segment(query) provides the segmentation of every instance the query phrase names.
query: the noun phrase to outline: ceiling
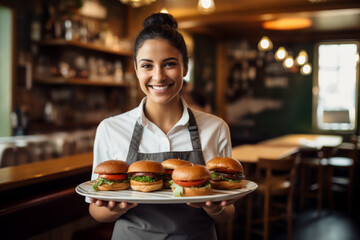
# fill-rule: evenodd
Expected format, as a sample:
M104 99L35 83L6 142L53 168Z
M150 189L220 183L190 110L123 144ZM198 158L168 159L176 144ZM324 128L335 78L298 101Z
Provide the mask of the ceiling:
M153 7L158 8L166 7L169 11L179 22L179 28L194 33L201 33L210 34L219 37L257 37L265 34L270 36L274 39L284 39L285 34L288 40L301 41L328 37L337 35L342 38L360 38L360 0L214 0L216 7L215 13L202 15L197 9L197 0L158 0ZM310 18L313 23L311 27L305 29L281 31L277 30L266 30L262 27L262 23L267 20L275 20L284 17L303 17Z

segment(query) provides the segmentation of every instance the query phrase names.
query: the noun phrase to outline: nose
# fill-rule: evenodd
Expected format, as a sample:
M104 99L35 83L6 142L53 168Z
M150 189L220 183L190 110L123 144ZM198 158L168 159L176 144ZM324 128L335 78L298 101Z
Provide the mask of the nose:
M165 79L165 73L163 68L159 67L155 67L154 70L153 75L153 79L159 81Z

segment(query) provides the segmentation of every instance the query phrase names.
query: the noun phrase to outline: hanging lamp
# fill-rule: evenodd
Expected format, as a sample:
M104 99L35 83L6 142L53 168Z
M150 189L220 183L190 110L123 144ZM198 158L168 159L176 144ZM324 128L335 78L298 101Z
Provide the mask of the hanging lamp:
M156 1L157 0L120 0L120 2L126 5L131 5L133 7L138 8L136 7L141 7L147 5L148 5Z

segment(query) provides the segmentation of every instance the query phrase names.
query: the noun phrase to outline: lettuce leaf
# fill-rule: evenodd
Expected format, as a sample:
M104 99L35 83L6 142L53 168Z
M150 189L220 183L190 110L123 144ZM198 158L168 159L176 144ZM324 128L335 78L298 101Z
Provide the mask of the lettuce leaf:
M218 175L213 172L211 174L212 179L213 178L219 178L220 176L221 180L226 181L235 182L235 183L239 182L239 180L231 179L229 179L225 177L222 175Z
M172 187L175 196L177 197L181 197L181 195L182 195L184 191L184 187L182 186L180 186L174 183L173 180L170 180L169 182L171 185L171 189ZM211 188L211 184L209 183L202 187L207 188ZM189 187L192 188L196 188L196 186L191 186L193 187Z
M129 178L135 181L144 182L151 182L149 183L156 181L157 181L157 179L149 177L150 176L133 176L135 177L131 177Z
M109 185L111 185L115 183L111 181L109 181L106 179L100 177L100 178L97 179L97 181L93 186L94 191L98 191L98 186L99 186L105 183Z
M184 189L183 187L178 185L173 182L173 180L170 180L169 182L171 185L171 189L172 187L175 196L177 197L181 197L182 193L183 195Z

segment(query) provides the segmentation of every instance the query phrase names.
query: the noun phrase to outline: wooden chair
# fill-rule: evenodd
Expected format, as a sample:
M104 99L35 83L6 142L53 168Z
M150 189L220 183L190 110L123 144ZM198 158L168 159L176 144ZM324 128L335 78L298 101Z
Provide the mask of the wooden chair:
M354 187L354 183L355 171L357 163L358 147L358 136L352 136L351 141L349 148L345 149L340 146L335 153L327 158L328 164L328 177L326 178L328 190L328 196L330 203L330 207L332 211L334 207L334 192L339 192L347 194L347 204L349 213L353 212L352 211L352 205Z
M7 145L2 146L0 154L0 168L4 167L15 166L16 164L16 160L15 145L9 144Z
M15 148L16 164L16 165L20 165L29 163L33 162L33 154L30 149L26 146L18 146Z
M254 194L248 195L246 219L246 227L245 231L246 235L246 240L250 239L252 233L262 235L264 240L269 239L270 229L270 223L280 222L280 220L286 220L287 223L288 239L292 239L293 232L292 227L293 197L295 185L296 173L299 161L298 155L293 155L283 159L276 160L264 159L259 159L256 173L258 181L258 188L255 193L259 194L263 200L263 215L257 219L252 219L253 201ZM262 225L262 229L258 230L254 225Z
M324 176L327 164L327 160L324 157L324 148L320 149L302 149L300 156L300 187L299 191L300 201L300 208L303 209L305 205L305 198L315 199L317 202L317 206L318 216L320 216L322 211L323 204L324 186Z

